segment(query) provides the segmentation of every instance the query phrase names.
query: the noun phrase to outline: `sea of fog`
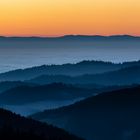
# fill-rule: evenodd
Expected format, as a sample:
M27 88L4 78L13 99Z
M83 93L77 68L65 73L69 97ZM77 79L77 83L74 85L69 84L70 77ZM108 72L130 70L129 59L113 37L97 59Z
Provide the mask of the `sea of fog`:
M53 41L4 41L0 41L0 73L15 69L24 68L41 65L46 64L58 64L71 63L75 63L84 60L99 60L117 62L129 61L138 60L140 59L140 42L138 41L92 41L94 42L88 41Z
M67 106L73 104L78 101L82 100L84 98L76 98L78 99L68 100L61 100L59 101L53 100L37 102L28 104L18 105L4 105L0 104L0 107L11 111L21 115L24 116L28 116L32 114L46 110L54 109L59 108L65 106Z

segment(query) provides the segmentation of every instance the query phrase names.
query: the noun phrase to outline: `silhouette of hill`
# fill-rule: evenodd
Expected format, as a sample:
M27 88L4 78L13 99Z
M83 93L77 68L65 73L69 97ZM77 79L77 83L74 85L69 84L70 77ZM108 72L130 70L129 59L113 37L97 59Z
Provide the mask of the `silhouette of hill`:
M118 35L108 36L92 35L94 36L90 35L92 36L88 35L65 35L67 36L55 37L8 37L0 36L0 41L6 40L7 41L12 41L10 40L16 41L14 40L19 41L60 41L75 40L85 41L94 40L92 41L97 40L140 40L140 37L136 36L124 35Z
M45 65L37 67L30 68L22 70L23 69L8 72L1 74L0 75L0 80L6 81L13 80L15 81L20 80L24 80L33 78L40 75L57 75L61 74L66 75L80 75L90 73L94 74L95 73L100 73L113 70L115 69L115 70L120 68L120 65L116 65L112 63L109 63L97 61L84 61L76 64L72 64L56 65L47 66Z
M11 105L21 105L38 102L45 101L61 101L70 100L74 100L82 98L86 98L95 95L102 93L100 92L110 91L118 89L121 89L126 87L130 87L130 86L124 85L126 86L105 86L95 87L97 86L91 87L87 85L86 84L84 88L83 85L71 85L60 83L51 83L53 84L43 85L31 86L27 85L23 85L12 88L11 88L0 94L0 104ZM137 85L131 85L131 88L132 87Z
M45 109L52 109L60 107L69 105L88 97L99 94L105 91L111 91L117 89L121 89L128 86L111 86L91 85L68 85L60 83L55 83L47 85L41 85L43 86L37 85L32 85L34 84L29 85L25 83L20 83L21 84L19 87L19 83L14 82L5 82L1 84L5 87L4 84L5 83L7 88L11 88L5 91L0 94L0 107L11 111L19 114L23 116L27 116L44 110ZM11 86L17 86L12 88L11 87ZM136 85L131 85L134 86Z
M0 82L0 95L1 93L13 88L20 86L37 86L37 84L29 83L27 83L19 81L7 81L3 82Z
M96 84L107 85L126 85L139 84L140 82L140 77L139 79L140 73L140 66L134 66L132 67L124 68L117 71L109 72L102 74L93 75L89 75L81 76L79 80L82 81L83 78L83 82L91 82L95 81Z
M60 82L70 84L89 84L106 85L126 85L139 84L140 82L140 66L138 65L136 66L135 66L123 68L119 70L108 72L100 74L96 74L92 75L90 74L79 76L74 77L61 75L52 75L54 76L43 75L30 80L28 81L30 82L38 84L47 84L55 82Z
M140 115L140 86L135 87L123 89L110 92L103 93L93 97L87 99L76 103L72 105L53 110L47 110L43 112L32 115L31 117L35 119L55 125L84 138L88 140L139 140L140 138L140 119L139 121Z
M75 76L87 74L97 74L111 71L118 70L122 68L128 67L136 65L140 65L140 61L129 62L120 64L115 64L110 62L94 61L82 61L82 62L75 64L70 64L56 65L52 65L48 66L46 65L35 67L24 69L20 69L0 74L0 81L13 81L28 80L38 76L45 75L60 75Z
M36 140L81 140L81 139L75 136L68 133L61 129L59 129L50 125L43 123L41 123L37 121L30 119L25 118L18 115L14 114L9 111L8 111L1 109L0 110L0 139L2 140L6 140L10 139L19 140L31 139Z
M92 94L96 93L100 91L100 88L99 90L95 88L96 89L93 89L79 88L72 85L68 85L60 83L53 83L53 84L38 86L21 86L13 88L8 90L3 93L0 94L0 102L1 104L5 104L14 105L31 103L35 102L46 101L56 101L67 100L71 100L88 97L94 95Z

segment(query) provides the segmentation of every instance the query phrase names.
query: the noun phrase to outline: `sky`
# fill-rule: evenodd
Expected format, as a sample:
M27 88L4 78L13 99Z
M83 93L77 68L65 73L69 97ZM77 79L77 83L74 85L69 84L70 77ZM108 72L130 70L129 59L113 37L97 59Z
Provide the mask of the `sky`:
M0 35L3 36L59 36L73 34L78 35L76 34L89 35L105 35L124 34L135 35L140 36L140 0L0 0Z

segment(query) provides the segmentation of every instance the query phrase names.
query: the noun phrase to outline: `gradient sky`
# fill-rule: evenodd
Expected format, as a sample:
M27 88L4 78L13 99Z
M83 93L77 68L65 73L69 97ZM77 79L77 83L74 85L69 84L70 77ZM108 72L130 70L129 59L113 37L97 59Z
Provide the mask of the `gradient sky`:
M140 35L140 0L0 0L0 35L11 36L59 36L69 34L75 34L96 35L94 34L104 35L121 34Z

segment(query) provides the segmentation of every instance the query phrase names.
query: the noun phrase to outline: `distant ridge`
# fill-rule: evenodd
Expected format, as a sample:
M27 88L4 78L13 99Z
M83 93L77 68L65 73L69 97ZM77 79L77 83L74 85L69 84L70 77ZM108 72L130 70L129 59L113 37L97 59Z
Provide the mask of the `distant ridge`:
M57 41L61 40L59 41L63 40L61 41L66 40L81 40L82 38L82 41L95 40L140 40L140 37L139 36L123 35L115 35L109 36L93 35L64 35L66 36L52 37L42 37L36 36L22 37L14 36L12 37L0 36L0 41L3 40L28 40L28 41L33 40L39 41L40 39L40 41L44 40L46 41L57 40L55 41L59 40Z
M75 76L87 74L97 74L112 71L118 70L122 68L129 67L137 65L140 65L140 61L136 61L121 63L115 63L99 61L84 61L77 63L73 64L69 64L57 65L46 65L38 66L30 68L24 69L19 69L3 73L0 74L0 81L14 81L25 80L29 80L36 77L43 75L60 75Z
M77 63L73 64L67 63L69 64L57 65L45 65L33 67L25 69L19 69L3 73L0 73L0 81L18 81L29 80L42 75L59 75L72 76L76 76L88 74L99 74L107 72L114 71L127 67L135 66L138 65L138 66L140 65L140 61L136 61L120 63L116 63L99 61L84 61Z

